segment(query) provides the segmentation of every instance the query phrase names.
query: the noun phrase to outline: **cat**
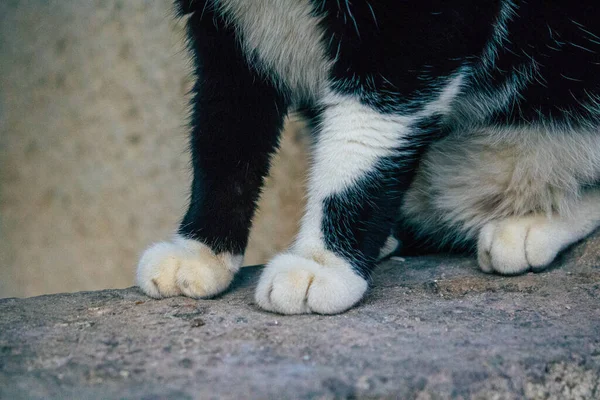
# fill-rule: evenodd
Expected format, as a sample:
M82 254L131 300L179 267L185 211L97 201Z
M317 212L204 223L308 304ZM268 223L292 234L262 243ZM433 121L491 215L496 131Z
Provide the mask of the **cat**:
M193 177L189 207L174 239L151 246L140 258L136 282L147 295L157 298L180 295L198 298L216 295L226 289L242 264L251 221L271 156L276 150L285 115L292 111L304 114L311 126L312 154L306 211L297 238L289 250L274 257L266 266L256 288L255 303L264 310L284 314L344 312L362 299L377 261L394 251L473 250L482 271L510 275L545 269L564 248L590 234L600 223L600 44L600 9L594 1L482 0L177 0L178 14L186 15L190 46L198 79L193 90L191 129Z

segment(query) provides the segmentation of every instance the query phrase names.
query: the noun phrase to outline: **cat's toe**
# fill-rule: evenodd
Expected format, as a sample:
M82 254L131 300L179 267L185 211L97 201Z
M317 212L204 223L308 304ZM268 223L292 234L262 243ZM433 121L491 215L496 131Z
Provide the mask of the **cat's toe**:
M525 251L527 258L529 264L534 271L543 270L552 262L563 247L562 243L557 243L557 236L551 232L546 220L530 226L525 247Z
M309 259L294 254L283 254L274 258L267 266L263 272L256 290L255 298L258 305L266 310L283 314L297 314L310 313L333 314L345 311L354 305L363 297L368 285L366 280L356 274L349 265L326 266Z
M513 222L503 221L498 223L492 222L485 226L480 233L478 245L478 259L481 269L486 272L490 272L494 271L501 274L512 275L522 273L528 270L529 266L525 252L525 244L528 228L527 224L521 224L516 220Z
M553 242L547 228L547 218L540 216L513 218L498 222L489 222L480 232L478 243L478 260L480 268L486 272L495 272L506 275L520 274L532 269L539 270L548 266L554 259L560 249Z
M495 231L496 227L496 223L492 222L485 225L481 230L479 234L477 249L477 257L479 266L481 270L485 272L490 273L494 270L491 257L491 249Z
M197 241L178 236L171 242L164 242L156 244L147 249L141 258L137 268L136 283L147 295L156 298L168 297L182 295L196 298L213 296L225 290L229 285L235 273L241 265L242 256L234 256L228 253L215 254L209 247Z

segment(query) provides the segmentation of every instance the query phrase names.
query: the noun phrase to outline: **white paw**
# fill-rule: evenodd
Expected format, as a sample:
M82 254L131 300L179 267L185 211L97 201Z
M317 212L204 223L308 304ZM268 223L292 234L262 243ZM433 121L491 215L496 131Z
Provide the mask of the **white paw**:
M149 247L142 256L138 265L136 279L137 285L148 295L155 298L183 295L196 298L213 296L225 290L229 285L235 273L241 266L243 256L234 256L229 253L216 254L207 246L197 241L184 238L178 235L172 242L162 242Z
M509 275L523 273L531 269L540 270L548 266L564 247L562 231L558 230L559 226L544 216L529 216L531 217L512 218L501 221L491 222L484 226L479 235L478 244L478 260L480 268L486 272L496 272Z
M366 280L356 274L346 262L339 262L334 265L322 265L312 260L294 254L282 254L275 257L266 267L262 274L257 287L255 298L258 305L263 309L283 314L296 314L309 313L332 314L343 312L353 306L363 297L368 285Z

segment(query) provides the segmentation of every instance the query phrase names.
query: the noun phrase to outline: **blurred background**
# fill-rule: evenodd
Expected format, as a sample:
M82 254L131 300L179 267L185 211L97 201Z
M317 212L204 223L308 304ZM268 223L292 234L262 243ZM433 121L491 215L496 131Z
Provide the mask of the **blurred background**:
M37 295L47 293L127 287L132 285L137 258L146 246L173 234L186 207L190 177L186 127L187 93L192 83L183 32L184 21L173 19L171 0L128 0L0 0L0 297ZM290 243L303 208L303 186L306 163L304 128L300 122L292 120L287 124L280 153L276 159L260 204L245 261L247 265L261 263Z

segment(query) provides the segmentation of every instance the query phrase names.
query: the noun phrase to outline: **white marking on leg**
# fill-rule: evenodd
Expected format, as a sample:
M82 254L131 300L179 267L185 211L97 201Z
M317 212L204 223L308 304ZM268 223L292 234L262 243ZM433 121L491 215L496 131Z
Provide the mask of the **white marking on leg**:
M195 298L213 296L225 290L229 285L234 275L242 265L244 255L234 255L227 252L216 254L207 246L199 242L176 235L172 242L162 242L149 247L142 256L138 265L136 277L136 284L148 295L155 298L183 295Z
M411 118L381 114L350 97L330 94L325 100L326 107L323 115L317 144L314 149L314 161L309 179L309 196L307 208L298 237L292 248L293 253L276 256L267 266L261 277L256 293L257 304L267 310L288 314L313 312L329 314L345 311L361 299L367 288L367 281L356 273L348 261L325 248L321 226L323 217L322 203L326 197L350 187L359 179L372 171L379 160L393 154L403 143Z
M322 205L325 198L351 187L360 179L373 171L377 162L394 154L403 144L414 117L381 114L350 96L331 94L324 99L325 110L322 116L318 140L313 151L313 163L309 177L307 209L302 221L301 228L293 248L294 252L301 254L309 254L322 251L324 247L321 228L323 210Z

